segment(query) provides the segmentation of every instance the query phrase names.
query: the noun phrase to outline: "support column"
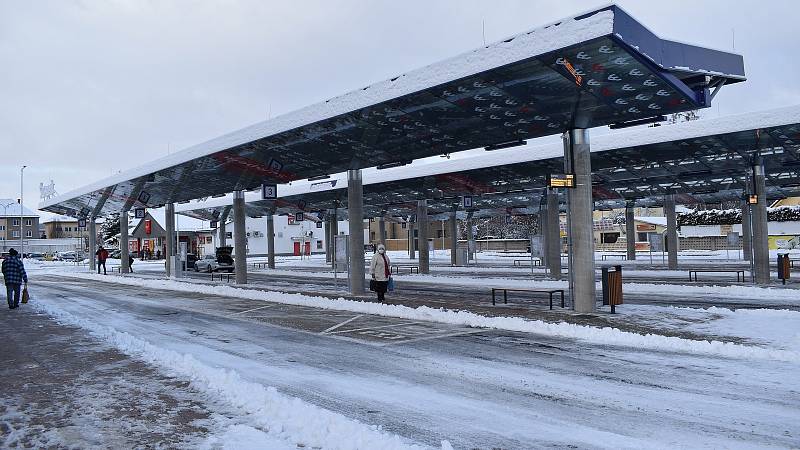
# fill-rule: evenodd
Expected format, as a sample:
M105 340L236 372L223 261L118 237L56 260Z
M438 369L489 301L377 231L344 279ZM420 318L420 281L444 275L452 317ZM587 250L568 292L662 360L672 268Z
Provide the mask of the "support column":
M746 198L742 202L741 214L742 216L742 229L743 251L743 256L744 260L750 261L752 256L752 239L751 216L751 208Z
M634 207L635 205L633 201L626 202L625 214L626 232L627 260L632 261L636 259L636 233Z
M380 215L378 224L379 226L379 242L384 245L386 245L387 232L386 227L386 223L385 218L383 214Z
M268 263L268 269L275 269L275 243L274 220L274 210L269 210L267 217L266 231L267 241Z
M234 191L233 205L234 239L234 267L236 284L247 284L247 265L246 242L245 200L243 191Z
M417 233L419 256L419 273L424 274L429 274L429 258L428 235L428 223L427 200L419 200L417 207Z
M409 259L413 260L416 259L416 251L414 246L415 242L414 232L416 227L413 221L409 220L407 223L407 229L408 249Z
M679 245L678 241L675 199L674 194L665 195L664 210L667 224L666 237L667 252L668 270L677 270Z
M546 257L546 263L551 277L557 280L562 279L561 250L560 221L560 208L557 190L548 188L546 194L546 198L547 206L545 212L545 224L546 235L544 236Z
M128 242L129 238L128 229L128 210L123 210L120 215L120 237L119 241L121 264L120 263L121 273L130 273L129 256L129 246Z
M365 281L364 238L363 203L363 195L362 174L360 169L356 169L347 171L348 183L348 201L349 251L350 267L349 278L350 292L355 295L359 295L365 293L364 286Z
M752 169L752 180L753 192L757 197L757 204L751 205L752 213L752 226L753 266L755 273L755 282L758 284L768 284L770 280L769 247L768 240L768 227L767 204L765 189L765 177L763 163L763 159L760 157L754 161Z
M331 247L332 255L331 260L332 268L335 264L336 258L334 245L336 237L339 233L338 228L338 209L334 207L333 212L333 216L331 220Z
M467 235L469 254L469 259L475 260L476 245L475 240L474 229L473 212L471 211L467 213L467 221L466 225L467 231Z
M95 253L97 250L96 235L97 237L96 226L96 217L89 217L87 227L88 225L89 253L89 270L93 273L96 269L96 260Z
M456 252L458 243L458 237L457 214L457 209L455 208L451 211L450 218L450 247L451 265L454 266L457 264L457 256Z
M332 253L331 217L331 212L332 211L328 210L326 216L324 224L325 248L326 260L326 264L331 263L332 259Z
M592 182L589 138L588 129L573 129L564 134L565 156L565 172L575 174L575 188L567 189L567 210L569 245L569 271L571 296L575 312L593 312L596 308L595 267L594 256Z
M172 265L172 258L176 253L175 218L174 203L169 203L165 205L165 250L164 255L166 263L166 275L173 278L176 274Z
M229 212L230 211L226 208L220 218L218 222L218 243L219 243L218 247L226 247L227 241L226 233L227 235L226 224Z

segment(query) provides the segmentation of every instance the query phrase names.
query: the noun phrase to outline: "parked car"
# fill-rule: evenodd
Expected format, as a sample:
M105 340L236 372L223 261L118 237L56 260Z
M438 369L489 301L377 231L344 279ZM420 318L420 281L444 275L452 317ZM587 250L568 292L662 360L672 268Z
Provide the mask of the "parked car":
M196 272L213 272L218 270L219 266L215 255L206 255L202 258L198 259L194 264L194 268Z
M32 252L27 254L27 258L41 261L45 259L45 255L42 253L36 252Z
M217 247L216 252L217 270L230 272L234 272L234 260L232 256L233 247L228 246L223 247Z
M58 252L56 257L55 259L62 261L75 261L78 259L78 255L73 251L67 251L65 252Z

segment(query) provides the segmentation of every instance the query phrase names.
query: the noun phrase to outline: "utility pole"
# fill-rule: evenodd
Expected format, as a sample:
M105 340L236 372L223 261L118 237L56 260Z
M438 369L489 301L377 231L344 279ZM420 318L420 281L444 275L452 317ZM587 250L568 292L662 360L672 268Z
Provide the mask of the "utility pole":
M24 210L23 209L24 202L23 193L24 190L23 185L23 181L24 169L28 166L22 165L20 172L20 233L20 258L24 260L24 250L23 215Z

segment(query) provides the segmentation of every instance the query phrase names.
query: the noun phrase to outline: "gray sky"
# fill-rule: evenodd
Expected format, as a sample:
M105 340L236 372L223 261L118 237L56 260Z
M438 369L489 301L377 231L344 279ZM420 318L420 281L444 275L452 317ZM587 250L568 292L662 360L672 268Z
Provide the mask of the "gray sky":
M481 46L483 21L487 43L605 4L597 1L345 1L267 2L262 0L190 1L103 0L59 1L0 0L0 197L19 198L19 167L25 163L25 203L34 209L39 198L38 182L53 180L61 193L233 130L308 105ZM725 88L702 116L716 116L800 104L800 92L792 82L798 70L797 2L791 1L670 0L661 2L619 1L626 10L660 36L724 50L733 50L744 55L749 81Z

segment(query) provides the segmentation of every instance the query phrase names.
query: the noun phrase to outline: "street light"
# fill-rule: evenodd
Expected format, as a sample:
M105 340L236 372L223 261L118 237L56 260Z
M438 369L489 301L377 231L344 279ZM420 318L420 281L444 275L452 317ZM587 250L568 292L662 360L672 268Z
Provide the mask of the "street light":
M0 205L4 208L4 212L3 216L5 220L6 229L3 230L3 251L5 251L6 244L7 238L7 233L10 231L8 225L8 220L7 207L13 205L14 201L9 203L4 205Z
M28 166L22 165L20 172L20 258L24 260L24 246L23 219L23 215L24 211L23 207L24 203L23 194L23 175L24 169Z

